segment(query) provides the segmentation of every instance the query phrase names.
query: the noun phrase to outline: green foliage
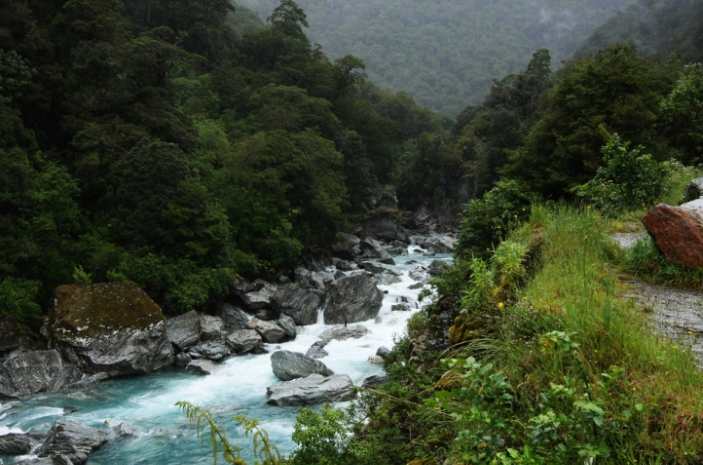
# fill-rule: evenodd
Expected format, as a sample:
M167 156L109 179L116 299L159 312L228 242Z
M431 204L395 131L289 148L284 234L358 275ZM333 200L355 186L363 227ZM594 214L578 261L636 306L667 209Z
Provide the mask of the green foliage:
M516 181L501 181L481 199L475 199L468 203L464 211L463 215L458 243L458 253L464 256L489 257L492 253L492 248L498 244L514 229L528 218L530 213L530 196Z
M303 408L298 415L292 439L299 446L290 454L289 461L290 465L306 465L310 464L325 465L340 465L346 462L342 460L349 441L349 434L345 423L346 417L343 411L324 405L319 414L307 407Z
M662 103L661 116L661 123L664 133L671 141L673 146L682 152L680 160L686 164L697 165L703 163L703 133L701 129L703 122L703 64L695 63L685 68L683 75L672 92Z
M630 142L620 140L619 134L613 134L610 140L602 149L604 166L598 168L595 177L583 185L572 189L575 193L593 203L602 211L606 213L614 213L646 207L650 207L666 193L671 186L671 177L675 167L672 162L658 162L649 154L642 154L643 146L630 150Z
M28 319L39 315L41 307L37 302L41 285L39 281L34 281L8 276L0 281L0 318L10 315L14 316L21 320Z
M92 283L91 274L85 272L82 266L78 265L80 266L75 267L72 276L75 284L82 285L88 285Z

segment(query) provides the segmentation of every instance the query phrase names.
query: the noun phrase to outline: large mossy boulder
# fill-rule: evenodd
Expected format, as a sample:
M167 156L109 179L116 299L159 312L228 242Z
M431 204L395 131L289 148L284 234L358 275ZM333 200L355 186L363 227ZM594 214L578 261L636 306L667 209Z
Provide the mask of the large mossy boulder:
M56 303L50 315L50 335L56 347L60 348L68 360L79 365L85 372L104 372L112 376L148 373L173 364L174 353L166 331L165 320L160 308L135 282L116 282L83 286L75 285L66 285L56 288Z
M378 314L382 304L383 294L376 285L373 279L364 273L341 278L331 284L330 289L325 299L323 316L325 324L343 324L363 321L375 318Z

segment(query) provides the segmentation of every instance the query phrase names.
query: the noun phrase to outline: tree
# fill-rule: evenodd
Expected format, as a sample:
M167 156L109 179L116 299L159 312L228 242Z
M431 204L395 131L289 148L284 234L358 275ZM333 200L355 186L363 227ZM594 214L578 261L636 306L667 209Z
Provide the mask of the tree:
M681 161L686 164L699 164L703 162L703 64L696 63L686 67L683 75L672 92L662 103L660 123L662 130L673 146L681 151Z

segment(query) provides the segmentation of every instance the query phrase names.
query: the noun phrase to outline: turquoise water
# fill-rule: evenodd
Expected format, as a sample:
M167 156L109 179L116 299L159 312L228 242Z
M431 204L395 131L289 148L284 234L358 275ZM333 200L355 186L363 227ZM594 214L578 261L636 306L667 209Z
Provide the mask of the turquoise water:
M174 403L183 400L209 409L217 421L225 426L231 443L242 447L242 456L253 462L251 440L245 438L242 430L231 417L241 415L258 419L283 454L288 453L295 446L290 439L299 407L275 407L266 404L266 387L281 383L272 373L269 354L231 357L221 364L218 371L208 376L186 373L181 370L167 370L143 376L113 379L101 383L92 390L57 394L40 394L23 400L19 406L8 410L0 404L0 435L10 432L25 432L30 428L41 424L46 430L59 418L71 418L91 426L104 427L106 420L131 423L140 431L136 437L117 438L90 456L88 463L93 465L122 464L158 465L212 463L211 451L205 442L203 447L182 411ZM366 361L381 346L392 347L395 339L404 332L410 312L391 312L390 308L397 296L407 296L417 300L418 290L409 290L408 285L415 283L407 277L407 271L418 264L404 265L404 261L415 260L426 267L433 259L452 260L448 254L429 257L413 254L394 258L405 274L401 283L378 287L387 292L381 311L381 323L371 320L361 323L372 331L361 339L330 342L325 348L331 355L320 360L338 374L348 374L357 385L367 376L382 371L382 367ZM305 353L327 327L323 323L299 328L298 337L292 342L266 345L271 353L277 348ZM28 458L0 455L7 465Z

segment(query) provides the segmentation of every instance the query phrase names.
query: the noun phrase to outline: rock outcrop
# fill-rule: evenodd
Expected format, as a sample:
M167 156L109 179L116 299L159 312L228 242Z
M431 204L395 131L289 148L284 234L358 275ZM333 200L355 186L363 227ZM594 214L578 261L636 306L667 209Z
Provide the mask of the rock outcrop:
M265 343L276 343L286 338L287 334L281 327L274 323L267 321L259 320L258 318L254 318L247 323L246 328L255 330L262 338Z
M234 330L245 328L246 324L251 318L244 310L226 303L220 303L217 307L217 315L223 319L226 328Z
M0 366L0 396L16 398L44 391L54 392L59 390L80 378L80 372L75 365L67 363L63 360L59 352L55 350L48 350L44 351L26 352L3 362Z
M33 448L37 446L43 441L43 437L36 435L12 433L0 436L0 454L17 455L21 455L28 454Z
M654 238L657 244L669 261L677 262L688 268L695 268L703 266L703 199L699 199L684 204L679 207L673 207L663 204L658 205L650 210L643 219L644 226Z
M262 338L260 334L254 330L250 329L240 329L232 332L227 338L227 344L234 353L239 354L243 354L255 351L258 347L262 345Z
M218 316L204 315L200 315L200 322L202 330L200 341L211 341L224 339L226 336L224 319Z
M192 310L188 312L169 319L165 321L167 335L172 344L182 351L184 351L196 345L200 339L202 331L200 315L196 312Z
M335 326L324 331L319 335L320 339L328 341L333 340L344 340L352 338L360 338L371 332L363 325L354 325L352 326Z
M172 346L167 335L163 314L157 304L134 282L116 282L84 286L74 285L59 286L56 290L56 304L49 317L51 338L68 360L79 365L86 372L105 372L112 376L147 373L169 366L173 363L174 355Z
M346 375L337 375L326 377L318 374L314 374L304 378L300 378L280 385L267 387L268 404L280 406L299 405L308 405L344 401L349 400L354 397L354 387L350 377Z
M340 278L330 285L330 289L325 299L323 316L325 324L339 324L359 322L375 318L382 305L383 295L371 278L364 273Z
M317 322L318 313L321 306L321 299L317 294L308 289L304 288L298 284L288 284L279 288L271 301L273 308L277 310L280 314L284 314L292 317L296 325L311 325Z
M686 190L681 201L683 203L689 202L703 197L703 178L696 178L691 181Z
M289 381L298 378L303 378L313 374L319 374L323 376L330 376L335 374L325 364L299 353L282 350L273 353L271 356L271 362L274 375L283 381Z
M110 440L108 434L101 430L87 426L79 422L68 419L63 419L58 421L51 429L46 439L37 452L38 457L43 457L50 458L63 456L68 458L73 465L80 465L86 463L88 458L88 454L96 450Z

